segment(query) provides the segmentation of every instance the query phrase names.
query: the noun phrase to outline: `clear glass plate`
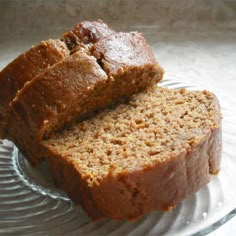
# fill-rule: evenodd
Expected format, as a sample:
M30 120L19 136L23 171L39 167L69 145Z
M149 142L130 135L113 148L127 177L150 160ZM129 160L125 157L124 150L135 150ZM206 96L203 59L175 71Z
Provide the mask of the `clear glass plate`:
M182 202L172 212L155 212L145 216L137 221L132 222L124 221L115 221L106 219L95 222L92 222L83 210L78 206L74 206L65 193L54 187L48 167L44 164L35 169L31 167L18 150L11 142L4 139L0 145L0 235L60 235L64 234L73 235L189 235L193 234L204 235L212 231L223 224L236 214L234 209L236 205L236 186L233 181L236 179L236 159L234 158L236 151L236 147L234 144L234 137L236 130L234 123L235 119L234 108L236 104L226 93L223 93L214 88L221 102L223 117L223 145L222 168L218 176L212 176L210 183L198 192ZM173 72L171 73L166 73L162 85L172 88L187 88L193 90L208 88L213 86L208 83L186 75Z

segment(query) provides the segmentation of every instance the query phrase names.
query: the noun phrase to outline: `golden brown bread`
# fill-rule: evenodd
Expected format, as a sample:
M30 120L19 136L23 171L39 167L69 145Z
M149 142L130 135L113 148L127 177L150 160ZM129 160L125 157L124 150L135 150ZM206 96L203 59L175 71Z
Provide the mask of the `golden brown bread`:
M135 219L154 210L169 210L185 198L197 191L210 181L210 174L216 174L220 168L222 142L221 137L221 119L220 108L216 97L211 93L206 91L200 92L195 92L183 90L161 88L156 87L156 89L133 96L128 104L119 106L112 110L107 110L86 121L77 124L60 133L54 135L48 140L42 141L48 152L47 156L55 181L75 202L80 204L94 220L104 217L116 219Z
M0 72L0 138L6 138L6 131L8 124L9 108L9 104L15 96L18 90L19 90L24 86L25 82L32 80L36 76L41 73L52 65L69 55L69 51L64 43L59 40L52 40L42 41L39 45L33 47L26 52L20 55Z

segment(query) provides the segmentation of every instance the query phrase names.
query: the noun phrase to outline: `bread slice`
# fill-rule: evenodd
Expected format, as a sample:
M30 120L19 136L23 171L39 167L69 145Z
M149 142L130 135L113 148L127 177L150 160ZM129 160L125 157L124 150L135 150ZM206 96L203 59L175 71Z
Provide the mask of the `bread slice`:
M96 86L104 86L107 80L107 76L97 63L95 58L88 56L84 50L80 50L51 67L52 68L34 79L33 83L27 83L21 91L17 95L11 104L12 104L15 110L11 110L11 115L9 119L9 127L8 132L14 142L31 162L33 164L40 162L43 157L43 152L38 141L47 130L58 127L57 123L64 119L65 121L73 115L75 116L79 108L72 110L76 103L84 103L85 97L91 95L91 91L90 87L93 88ZM36 134L42 136L36 138Z
M95 112L113 104L121 102L132 94L140 91L149 85L157 82L161 80L163 75L163 70L156 61L142 34L135 32L130 33L118 33L108 36L96 43L89 49L82 49L56 64L29 83L25 85L23 89L17 93L17 95L11 103L13 114L10 121L9 130L15 142L23 151L26 156L33 156L34 162L41 158L40 146L39 144L42 139L49 136L54 131L62 128L67 124L73 123L76 120L80 120L89 116Z
M53 65L65 58L82 47L89 47L102 38L114 33L116 32L113 30L100 20L94 22L86 21L81 22L72 28L69 32L65 33L61 39L43 41L38 45L33 47L19 56L4 68L0 73L0 138L7 138L12 139L12 138L8 131L9 109L9 104L16 95L17 91L21 90L26 82L33 80L37 76L47 70Z
M133 96L127 104L120 105L112 110L107 110L98 114L92 119L84 121L56 134L48 140L42 142L47 151L47 158L56 182L76 203L80 203L93 219L105 217L116 219L135 219L154 210L168 210L209 182L211 174L215 174L220 170L221 148L221 116L219 104L216 97L212 93L205 91L188 91L184 89L170 89L158 87L151 90Z
M0 138L6 138L6 130L8 121L9 111L9 104L15 96L18 90L19 90L24 86L25 82L32 80L33 78L47 69L52 65L58 62L70 54L70 53L65 44L59 40L54 40L50 39L46 41L42 41L39 45L33 47L26 52L20 55L0 72Z

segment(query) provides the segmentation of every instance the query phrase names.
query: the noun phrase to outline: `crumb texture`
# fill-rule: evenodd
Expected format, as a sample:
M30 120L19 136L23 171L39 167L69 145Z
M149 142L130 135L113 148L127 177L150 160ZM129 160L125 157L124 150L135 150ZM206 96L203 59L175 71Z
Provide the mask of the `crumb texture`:
M189 92L185 90L173 90L157 87L156 89L133 96L128 104L119 105L115 110L107 110L99 114L94 118L83 122L56 135L44 143L47 147L74 163L78 168L82 176L87 179L90 186L98 184L108 175L118 175L122 173L136 171L150 167L166 161L181 154L190 152L211 134L212 130L220 128L220 117L218 104L214 95L209 92Z

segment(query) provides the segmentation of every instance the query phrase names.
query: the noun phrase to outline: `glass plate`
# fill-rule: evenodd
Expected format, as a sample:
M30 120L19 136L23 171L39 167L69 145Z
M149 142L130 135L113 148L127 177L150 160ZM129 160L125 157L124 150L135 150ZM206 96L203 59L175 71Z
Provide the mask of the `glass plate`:
M182 202L172 212L155 212L145 216L137 221L132 222L124 221L115 221L106 219L95 222L92 222L83 210L78 206L74 206L65 193L54 187L48 167L45 163L34 170L23 157L14 144L4 139L0 145L0 235L63 235L156 235L188 235L197 233L200 235L204 235L212 231L223 224L236 214L233 210L236 205L236 185L233 183L236 178L236 161L234 157L236 150L233 140L236 133L236 129L234 123L235 119L235 115L232 109L236 104L230 97L214 88L221 102L223 117L223 145L222 168L218 176L212 176L210 183L198 192ZM208 88L212 87L211 85L186 75L173 72L171 73L166 73L162 85L171 88L187 88L193 90Z

